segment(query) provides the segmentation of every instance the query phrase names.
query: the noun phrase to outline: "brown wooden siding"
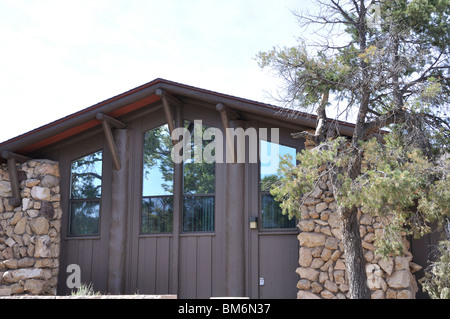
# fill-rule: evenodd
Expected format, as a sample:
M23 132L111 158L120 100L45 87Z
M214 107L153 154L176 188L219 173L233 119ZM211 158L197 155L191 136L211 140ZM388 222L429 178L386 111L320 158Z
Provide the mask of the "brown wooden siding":
M172 240L171 236L156 236L154 237L143 237L139 238L138 243L137 266L134 278L130 278L133 283L134 281L135 292L141 294L170 294L170 283L171 277L170 273L171 265L171 244Z
M227 231L226 226L227 206L227 187L232 187L227 180L229 164L216 164L215 228L213 233L182 233L181 228L181 211L174 212L174 228L172 234L140 234L140 226L142 195L142 154L143 132L166 123L163 111L157 104L149 108L144 108L124 119L130 132L129 149L133 151L129 153L128 226L126 245L125 294L177 294L179 298L205 298L226 296L227 287L226 268L227 258L234 258L232 250L228 256L226 250ZM111 197L111 178L112 162L101 131L85 133L85 138L78 136L73 139L73 143L65 142L60 148L52 149L50 154L61 163L61 187L63 214L62 228L61 267L58 294L66 294L65 281L67 277L65 270L68 264L74 263L80 265L82 273L82 282L93 282L95 291L108 292L108 274L109 216ZM295 270L298 263L298 241L294 230L280 231L276 233L249 229L248 219L252 216L259 216L259 164L255 163L245 163L244 210L242 219L244 232L242 247L244 256L245 280L242 284L245 295L251 298L295 298L296 284L298 280ZM103 148L103 186L99 236L90 238L71 238L67 237L70 173L70 162L80 156ZM194 120L201 119L205 125L221 128L220 117L214 105L188 102L182 107L182 119ZM297 131L292 128L280 128L280 143L291 146L299 146L299 142L291 138L290 133ZM277 127L278 122L263 123L256 119L251 118L245 125L257 128L262 127ZM265 286L259 286L259 277L265 277ZM174 203L180 200L182 194L174 194Z
M86 139L77 142L59 151L61 181L60 185L61 189L61 205L63 212L61 227L61 242L60 269L58 281L58 294L65 295L71 293L66 285L67 274L66 271L68 265L73 264L79 265L81 269L81 282L87 284L92 283L94 290L107 293L108 257L109 219L111 182L111 177L108 173L111 169L111 158L107 150L103 144L104 142L102 134L97 134ZM103 150L102 198L101 203L99 234L95 236L77 237L68 236L69 214L70 180L70 165L72 160L99 150Z
M93 283L96 291L107 292L107 265L104 260L107 260L107 251L102 247L99 239L65 239L65 248L69 253L67 256L66 262L64 263L65 267L61 268L61 271L64 271L68 265L73 264L79 265L81 270L81 283Z
M180 239L180 281L179 279L180 298L209 298L213 295L214 269L214 235L199 235L195 236L181 236Z

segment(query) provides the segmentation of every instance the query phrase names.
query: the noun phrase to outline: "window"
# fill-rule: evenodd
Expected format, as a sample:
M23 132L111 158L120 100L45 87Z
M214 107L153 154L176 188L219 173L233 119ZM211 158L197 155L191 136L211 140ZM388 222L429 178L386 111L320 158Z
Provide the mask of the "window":
M203 133L209 128L205 125L195 124L186 120L185 126L191 134L188 143L190 144L191 158L184 161L183 173L184 177L183 190L183 219L182 224L183 228L183 232L214 232L214 226L215 189L215 162L209 162L201 155L202 159L194 158L196 154L204 154L206 145L211 144L211 141L201 139L202 143L195 143L194 139L194 135L203 137ZM213 149L211 156L215 155Z
M168 125L163 125L144 133L143 158L143 191L141 221L141 234L164 233L168 233L172 232L173 216L173 171L174 165L171 156L172 143L169 132Z
M280 203L274 200L273 196L270 193L270 188L278 179L277 171L279 166L280 158L289 155L292 160L292 163L295 164L296 153L296 149L262 140L260 142L260 190L261 224L262 229L296 228L295 219L289 219L287 215L283 215L280 207Z
M102 189L102 150L75 160L71 162L71 178L70 201L70 214L69 235L97 235L99 231L100 204Z

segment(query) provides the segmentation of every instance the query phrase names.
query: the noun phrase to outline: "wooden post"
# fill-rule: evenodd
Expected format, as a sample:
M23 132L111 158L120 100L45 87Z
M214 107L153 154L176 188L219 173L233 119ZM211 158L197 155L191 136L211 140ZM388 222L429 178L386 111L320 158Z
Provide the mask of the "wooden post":
M234 137L230 131L230 119L235 120L240 118L239 114L231 110L221 103L216 104L216 110L218 110L220 114L222 125L225 132L226 140L226 159L227 163L232 162L233 164L237 162L237 156L236 151L234 145Z
M31 158L18 154L7 151L2 151L2 157L7 160L7 165L9 173L12 192L12 198L9 198L8 201L11 206L16 207L20 206L21 202L20 191L17 170L17 166L16 168L17 161L24 162Z
M115 130L116 147L118 159L122 164L120 168L112 171L111 182L111 204L110 217L109 240L108 284L108 292L112 294L123 294L125 287L126 244L127 235L128 207L128 195L129 155L129 131L125 129Z
M97 119L101 121L107 144L111 154L115 170L121 170L121 165L116 147L112 133L111 125L117 128L123 129L127 126L123 123L117 120L102 113L98 113L96 116Z
M183 163L174 163L174 171L173 194L173 231L172 252L172 265L171 274L170 293L177 295L179 294L179 258L180 236L182 219L183 199ZM177 106L176 111L175 125L178 127L183 127L182 111L181 107Z
M225 222L226 232L226 295L229 297L244 297L245 291L245 251L244 238L246 221L245 220L245 163L240 163L228 164L227 165L227 191L226 189L227 202ZM237 121L235 125L240 125L244 122Z
M183 163L174 163L174 177L173 190L174 188L173 197L173 236L171 256L172 261L170 291L174 294L178 294L179 284L178 280L179 278L179 234L181 230L181 222L182 216L181 216L183 204ZM176 98L168 94L163 89L156 89L155 94L161 97L164 112L173 144L174 145L180 141L177 139L172 139L172 134L176 126L177 127L183 127L182 110L182 102ZM173 113L175 107L175 117Z
M161 89L158 89L155 91L156 95L160 96L163 104L163 108L164 112L168 125L170 134L174 131L175 127L173 112L173 108L170 106L173 105L180 107L181 105L181 101L171 96ZM175 145L178 141L179 140L172 140L173 144Z

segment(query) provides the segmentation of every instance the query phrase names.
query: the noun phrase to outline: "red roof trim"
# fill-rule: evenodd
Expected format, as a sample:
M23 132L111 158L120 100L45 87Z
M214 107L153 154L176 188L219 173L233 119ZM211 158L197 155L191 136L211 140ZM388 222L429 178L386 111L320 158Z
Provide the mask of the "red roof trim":
M61 128L62 131L56 133L37 142L31 142L27 145L25 140L36 134L52 128L57 125L67 123L71 120L81 116L86 113L101 108L101 107L125 97L129 96L143 90L159 84L163 84L217 97L220 99L226 99L279 111L284 109L276 106L242 98L195 87L159 78L96 104L55 121L13 138L0 144L0 150L7 150L9 144L13 144L25 139L24 143L16 149L9 150L19 153L24 154L30 153L38 149L59 141L96 126L101 123L95 119L88 119L84 122L73 127L68 127L67 129ZM158 95L153 94L142 98L125 106L121 107L109 112L108 115L114 117L118 117L160 100ZM316 115L298 112L298 117L307 117L313 119L317 119ZM338 121L339 125L354 128L354 124Z
M131 90L118 95L111 98L98 103L90 107L83 109L79 111L57 120L37 128L33 130L18 136L10 139L0 144L0 146L4 145L37 133L44 130L48 128L67 121L71 119L81 115L89 111L94 110L104 105L129 95L156 84L162 81L162 79L156 79L156 80L135 88Z

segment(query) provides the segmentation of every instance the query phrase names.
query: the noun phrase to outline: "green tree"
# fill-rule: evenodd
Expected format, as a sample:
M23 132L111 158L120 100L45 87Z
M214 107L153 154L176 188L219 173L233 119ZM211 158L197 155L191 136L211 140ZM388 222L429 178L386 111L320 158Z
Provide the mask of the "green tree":
M71 234L93 234L98 233L99 217L99 201L102 191L102 150L72 161L71 166L71 185L70 196L71 202L70 206L71 214L70 230Z
M143 153L144 175L147 176L153 170L159 170L163 178L164 182L161 186L165 192L172 194L173 192L173 173L174 165L171 159L171 151L172 143L169 130L167 124L163 125L148 131L144 135Z
M191 156L189 160L184 161L184 181L183 185L184 189L184 194L206 194L215 192L215 162L208 163L203 157L201 161L195 161L195 153L203 154L205 148L211 141L202 139L201 144L196 145L194 135L202 137L208 126L202 125L194 125L194 123L189 121L185 121L185 127L191 134L191 140L186 142L190 144ZM213 151L213 156L215 151Z
M436 299L450 299L450 241L440 241L438 248L439 252L439 256L437 260L432 262L426 271L425 277L419 280L424 288L424 290L428 292L431 298Z
M370 298L357 216L358 210L363 209L392 219L385 233L391 235L377 240L378 252L388 254L399 250L398 233L403 231L421 235L428 231L430 222L438 220L444 224L449 215L449 183L447 173L450 164L442 155L449 151L450 121L448 117L450 54L450 4L448 0L332 1L316 0L317 13L295 13L301 26L314 31L314 39L300 39L298 47L278 48L258 54L259 66L276 70L286 84L281 94L288 105L316 111L317 125L315 133L299 132L292 135L313 141L316 147L299 155L300 166L294 167L283 162L281 166L282 177L281 184L272 190L285 213L300 217L299 204L305 194L312 191L321 174L329 174L342 223L343 241L351 298ZM331 107L337 108L336 115L356 114L355 125L351 138L340 138L337 122L327 116Z
M102 152L99 151L80 158L71 163L71 199L92 199L101 197L102 175Z

